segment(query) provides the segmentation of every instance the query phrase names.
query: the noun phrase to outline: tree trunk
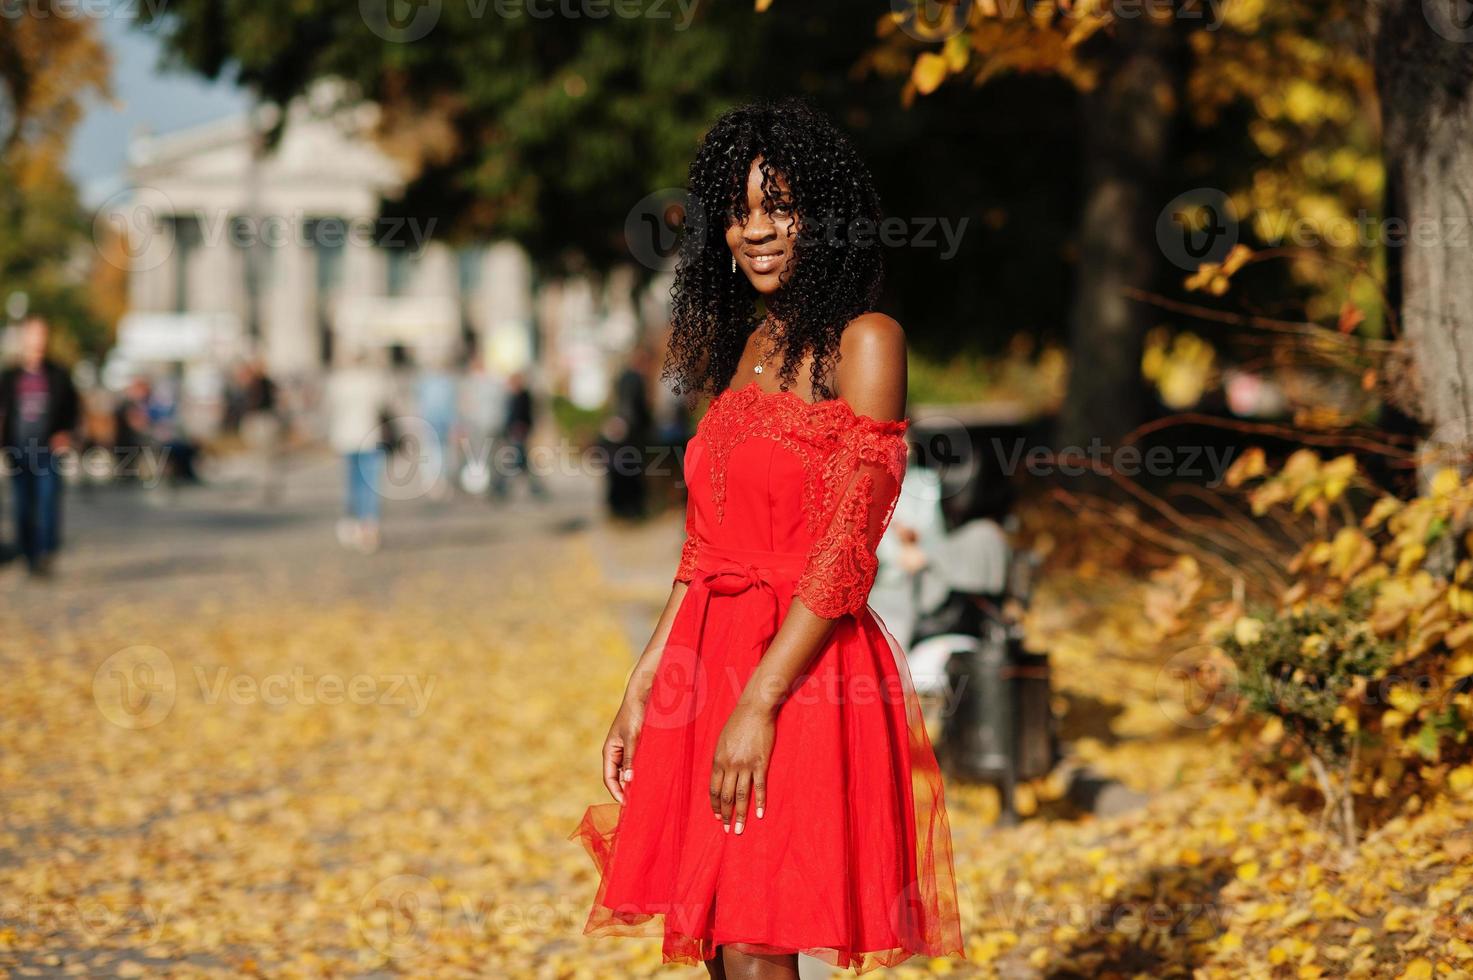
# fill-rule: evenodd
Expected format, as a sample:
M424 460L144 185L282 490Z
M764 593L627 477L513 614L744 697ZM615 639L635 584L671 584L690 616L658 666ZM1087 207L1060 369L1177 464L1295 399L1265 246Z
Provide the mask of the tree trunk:
M1163 205L1160 182L1167 161L1174 110L1174 29L1140 18L1118 21L1111 67L1081 101L1086 191L1079 239L1078 272L1069 328L1072 369L1058 432L1060 452L1076 446L1087 451L1094 439L1107 448L1118 448L1120 438L1140 423L1145 401L1140 370L1143 338L1150 310L1124 296L1125 287L1150 288L1154 283L1160 254L1154 239L1155 218Z
M1374 11L1374 55L1382 123L1383 154L1387 165L1389 262L1399 302L1399 322L1413 369L1401 383L1410 389L1405 400L1433 430L1431 442L1459 446L1466 455L1473 412L1473 227L1473 101L1469 98L1473 73L1473 27L1457 16L1463 0L1380 0ZM1404 221L1404 242L1394 243Z

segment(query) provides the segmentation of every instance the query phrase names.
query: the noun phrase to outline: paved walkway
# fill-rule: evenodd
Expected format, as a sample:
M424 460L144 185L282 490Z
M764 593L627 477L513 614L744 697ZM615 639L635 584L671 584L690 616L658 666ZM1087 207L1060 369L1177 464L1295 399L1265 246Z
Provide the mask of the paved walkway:
M0 595L20 603L34 615L82 611L78 604L132 598L149 602L167 602L211 592L258 597L288 593L306 583L325 592L387 592L399 581L426 572L495 567L503 550L525 548L529 541L567 538L601 520L595 482L570 476L552 482L551 500L539 505L518 494L504 506L460 495L439 502L426 496L384 502L383 550L368 558L338 546L334 529L341 507L341 461L325 453L309 453L294 459L279 500L268 507L253 484L244 481L185 488L68 487L64 509L64 548L51 581L30 582L17 560L0 569ZM12 540L7 486L3 541Z

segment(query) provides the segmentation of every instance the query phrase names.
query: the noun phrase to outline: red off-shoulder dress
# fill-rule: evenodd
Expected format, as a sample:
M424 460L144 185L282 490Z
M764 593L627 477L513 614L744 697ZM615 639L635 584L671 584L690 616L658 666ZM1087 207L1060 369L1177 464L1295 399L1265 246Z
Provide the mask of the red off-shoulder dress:
M875 545L889 521L907 460L903 421L878 421L856 413L841 399L810 404L791 392L767 392L752 383L717 396L688 445L683 469L688 486L687 537L675 579L690 583L657 668L624 802L591 806L576 831L599 867L601 882L585 931L596 935L662 935L664 960L692 963L709 959L720 945L757 953L803 952L860 971L899 963L913 955L961 955L961 940L942 782L902 653L866 602L876 571ZM794 597L837 625L777 715L764 818L748 817L743 834L726 833L711 813L708 784L716 743L733 707Z

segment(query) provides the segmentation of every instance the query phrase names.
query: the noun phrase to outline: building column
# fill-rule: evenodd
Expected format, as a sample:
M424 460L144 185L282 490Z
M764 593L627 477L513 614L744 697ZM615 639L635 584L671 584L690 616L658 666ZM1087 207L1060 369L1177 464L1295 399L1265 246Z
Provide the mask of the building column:
M427 242L414 265L405 293L409 296L459 300L459 270L457 256L453 249L441 242ZM417 332L412 342L417 363L423 366L446 366L461 346L460 324L458 315L453 323L426 325Z
M351 352L376 341L364 335L363 325L352 312L386 295L386 256L366 235L349 234L344 246L341 284L336 296L332 298L332 308L329 312L334 333L334 350L344 353ZM372 225L368 218L349 219L349 227L355 230Z
M119 213L124 220L120 229L127 235L126 253L129 257L129 309L144 312L172 311L175 279L177 274L172 216L159 210L156 202L140 198L127 210Z
M272 236L265 244L265 260L272 266L265 279L273 285L266 293L267 305L263 336L266 359L271 373L286 377L316 374L318 367L318 349L315 316L315 254L305 245L302 229L293 222L282 221L281 234Z
M518 245L502 241L488 248L484 257L480 288L471 300L472 318L478 333L478 347L492 368L503 373L526 370L531 366L534 350L532 268L526 252Z

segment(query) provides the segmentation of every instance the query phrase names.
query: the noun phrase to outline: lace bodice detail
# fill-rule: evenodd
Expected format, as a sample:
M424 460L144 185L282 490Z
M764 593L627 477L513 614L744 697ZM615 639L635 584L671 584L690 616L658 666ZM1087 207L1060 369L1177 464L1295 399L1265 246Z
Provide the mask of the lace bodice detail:
M698 427L696 436L703 448L695 465L708 468L699 488L708 494L707 506L687 506L686 537L675 579L689 582L695 574L703 541L714 529L703 529L698 514L719 527L734 516L727 512L728 483L732 478L759 479L767 474L744 474L733 466L733 456L751 440L767 440L797 459L801 476L790 483L779 478L768 486L769 495L795 494L800 498L802 538L807 556L795 593L814 613L829 619L863 611L878 568L874 550L890 519L907 463L906 420L884 421L857 414L841 399L809 403L789 391L765 392L754 382L718 395Z

